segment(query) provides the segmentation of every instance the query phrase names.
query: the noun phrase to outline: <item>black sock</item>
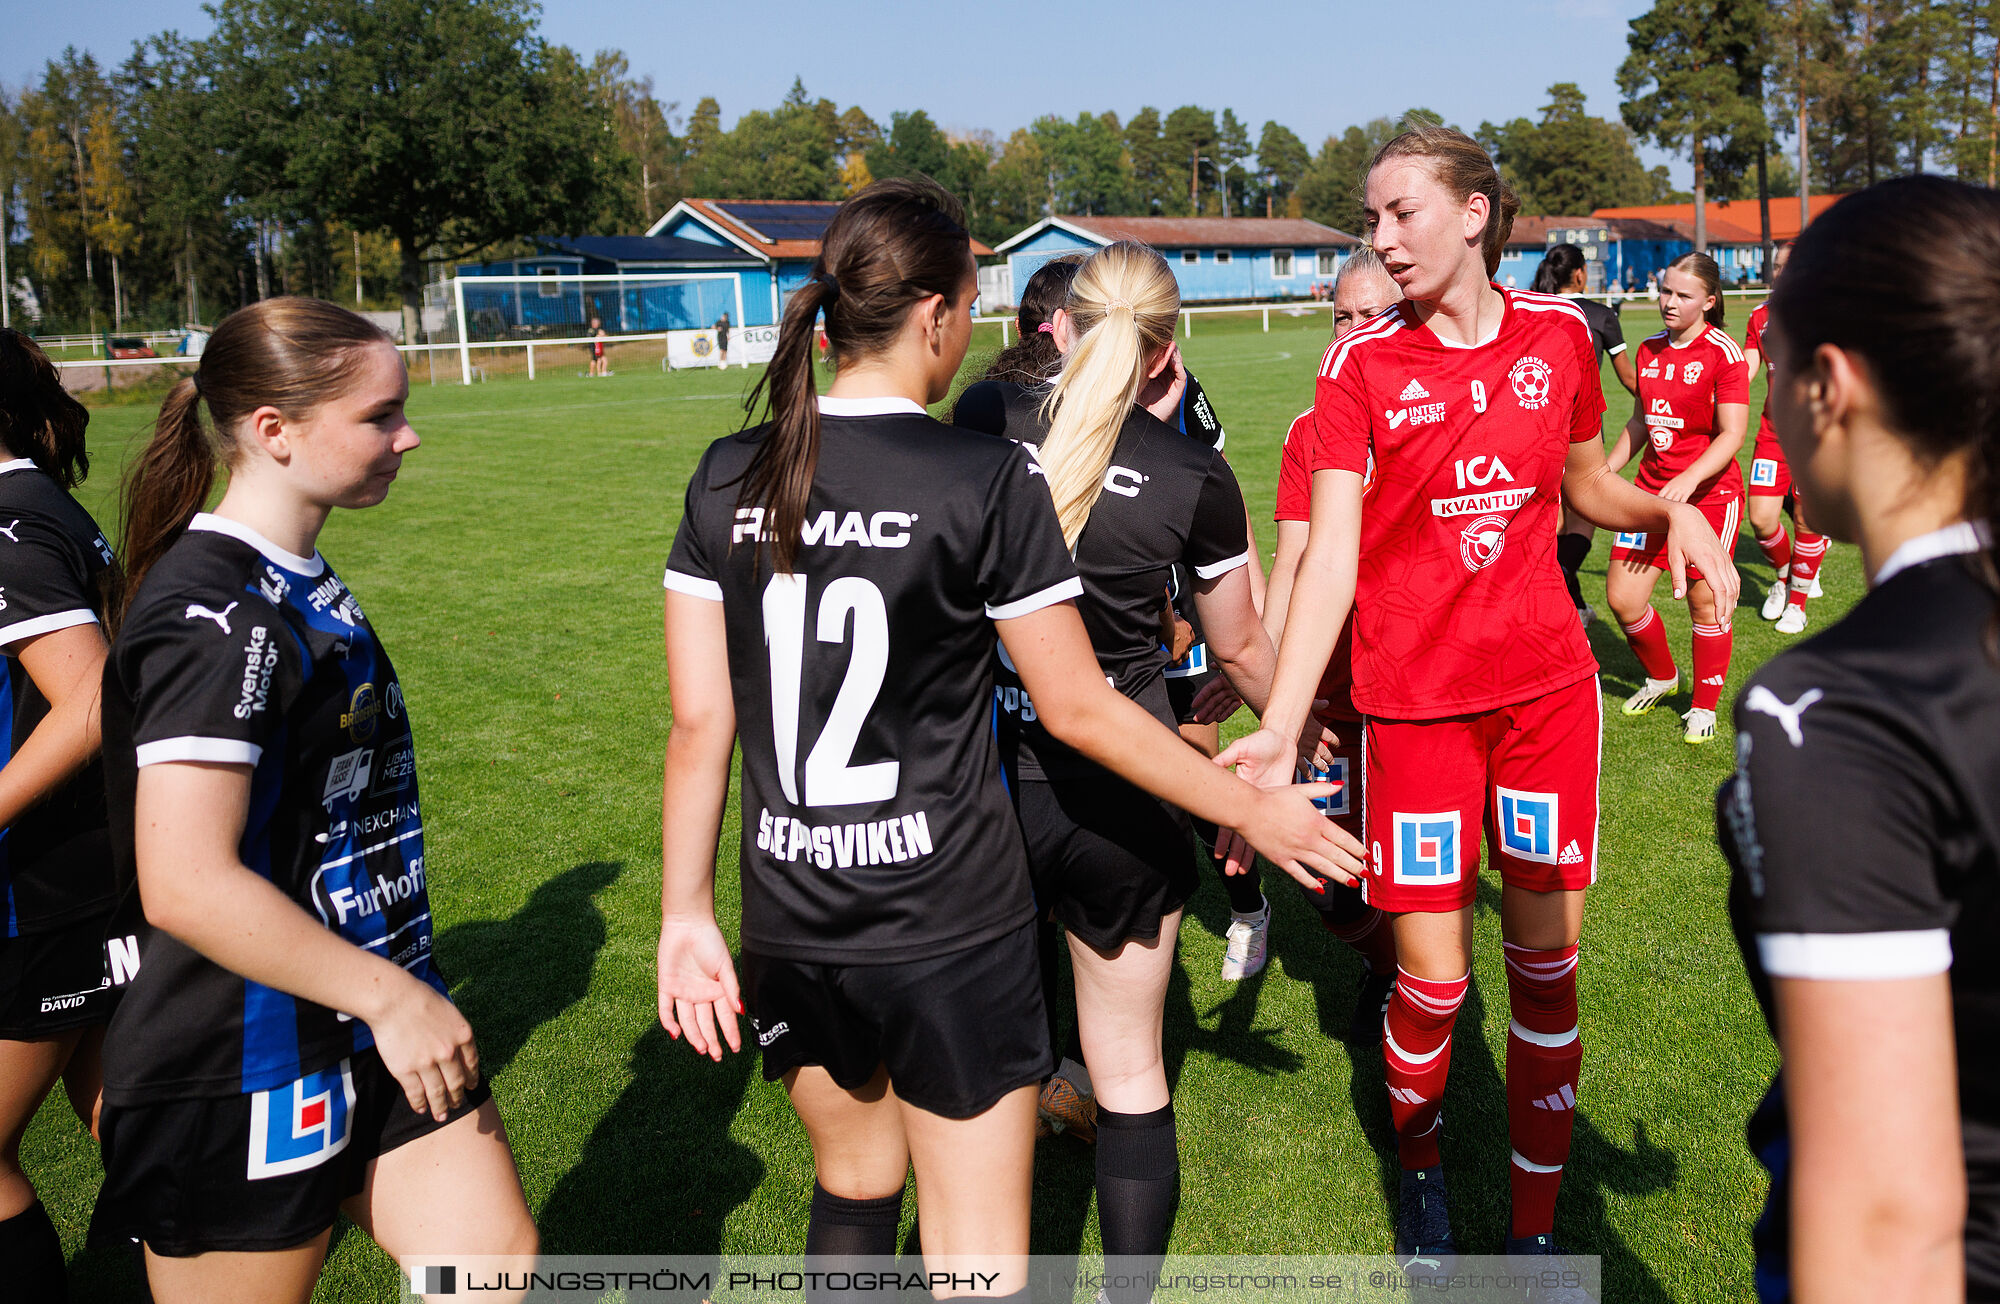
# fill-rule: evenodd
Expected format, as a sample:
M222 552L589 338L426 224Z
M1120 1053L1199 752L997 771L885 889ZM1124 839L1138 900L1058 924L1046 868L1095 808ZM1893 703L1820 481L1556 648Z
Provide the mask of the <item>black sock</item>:
M1117 1266L1120 1273L1141 1274L1156 1270L1163 1255L1176 1208L1180 1168L1172 1103L1158 1110L1136 1115L1099 1109L1096 1163L1096 1187L1102 1247L1107 1260L1124 1256L1128 1261ZM1151 1295L1142 1285L1107 1291L1111 1304L1139 1304Z
M8 1297L24 1304L64 1304L67 1298L66 1264L60 1238L41 1202L37 1200L21 1213L0 1222L0 1261L10 1282Z
M1261 887L1261 870L1254 862L1247 873L1239 875L1221 874L1222 880L1232 911L1237 914L1246 915L1255 914L1264 908L1265 902ZM1221 862L1217 861L1218 872L1221 868Z
M1581 610L1586 604L1580 586L1578 571L1580 566L1590 553L1594 542L1593 535L1565 534L1558 535L1557 557L1574 606Z
M903 1193L868 1199L851 1199L831 1194L814 1181L806 1248L808 1259L821 1256L867 1256L893 1259L897 1252L897 1236ZM875 1304L895 1298L893 1290L836 1290L813 1286L804 1291L807 1304Z

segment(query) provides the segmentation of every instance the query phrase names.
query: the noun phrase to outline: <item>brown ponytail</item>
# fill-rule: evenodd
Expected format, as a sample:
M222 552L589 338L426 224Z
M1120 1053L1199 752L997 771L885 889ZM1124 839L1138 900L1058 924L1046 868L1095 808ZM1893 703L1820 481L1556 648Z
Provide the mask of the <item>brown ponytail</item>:
M1714 302L1704 313L1704 320L1713 327L1723 327L1725 323L1724 301L1721 294L1722 280L1719 266L1710 255L1700 252L1689 252L1678 257L1669 264L1666 270L1679 270L1697 278L1703 285L1706 295L1713 298Z
M1054 258L1033 273L1022 292L1017 312L1018 338L995 356L983 379L1035 387L1050 379L1061 369L1062 357L1049 327L1055 312L1063 307L1085 257L1079 253Z
M164 401L149 442L128 471L123 486L123 559L126 571L125 610L148 573L209 499L218 469L234 464L237 424L260 407L272 406L289 419L300 420L353 383L366 346L392 343L386 333L365 318L324 300L283 296L260 302L227 316L210 337L195 373L177 383ZM201 419L204 403L212 422Z
M936 294L955 299L974 272L962 203L929 178L918 174L875 182L844 203L825 232L808 280L785 306L773 359L745 402L748 413L766 409L769 427L742 478L739 506L763 507L765 533L778 571L790 571L796 556L819 451L820 425L813 371L814 323L823 311L830 354L835 364L884 352L899 334L909 305Z
M65 489L72 489L86 478L90 464L85 445L85 433L90 412L63 388L56 368L33 339L14 329L0 329L0 439L13 456L28 459Z
M1503 250L1520 206L1517 196L1497 170L1490 155L1476 140L1453 128L1418 118L1411 120L1403 132L1384 144L1375 154L1369 166L1370 173L1385 162L1402 156L1426 159L1433 177L1461 204L1476 191L1489 199L1489 212L1480 242L1488 279L1497 273Z

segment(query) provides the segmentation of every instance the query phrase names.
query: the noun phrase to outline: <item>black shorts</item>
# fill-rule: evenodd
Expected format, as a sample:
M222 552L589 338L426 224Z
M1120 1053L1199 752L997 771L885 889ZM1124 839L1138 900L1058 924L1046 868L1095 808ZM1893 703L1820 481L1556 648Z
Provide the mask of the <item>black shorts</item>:
M741 960L742 995L762 1052L764 1078L773 1082L797 1067L822 1066L843 1089L859 1088L883 1066L898 1097L932 1113L955 1119L975 1117L1017 1088L1038 1083L1054 1071L1045 1018L1034 924L1030 922L992 942L930 959L903 963L828 965L743 953Z
M376 1157L445 1126L411 1106L372 1046L339 1064L270 1091L225 1097L169 1100L129 1106L104 1105L101 1126L105 1173L91 1227L93 1245L144 1243L157 1254L180 1258L210 1251L273 1251L302 1245L332 1225L341 1203L364 1189L368 1164ZM475 1110L491 1096L483 1080L447 1118L447 1124Z
M1015 785L1015 799L1027 845L1037 909L1052 916L1074 935L1101 952L1112 952L1128 940L1158 938L1164 917L1182 908L1198 885L1197 862L1187 815L1113 775L1045 781L1023 780Z
M79 922L0 940L0 1040L37 1040L73 1029L108 1023L120 990L110 985L105 939L110 917L97 915Z

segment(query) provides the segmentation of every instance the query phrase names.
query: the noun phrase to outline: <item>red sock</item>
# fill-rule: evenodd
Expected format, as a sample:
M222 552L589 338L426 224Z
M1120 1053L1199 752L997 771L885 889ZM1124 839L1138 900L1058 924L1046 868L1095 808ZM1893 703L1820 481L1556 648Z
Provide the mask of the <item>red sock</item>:
M1781 579L1785 576L1786 570L1792 559L1792 544L1781 521L1770 538L1760 537L1757 541L1760 548Z
M1710 625L1695 623L1693 627L1693 661L1695 681L1691 704L1698 709L1714 710L1726 681L1732 650L1732 633L1729 625Z
M1791 570L1789 604L1803 609L1830 541L1828 536L1801 531L1794 552L1794 560Z
M1418 978L1400 969L1385 1021L1384 1050L1386 1076L1401 1165L1407 1171L1439 1165L1440 1101L1449 1069L1451 1032L1469 986L1469 972L1460 979L1440 982Z
M1359 954L1372 972L1379 974L1391 973L1396 970L1394 934L1386 915L1379 909L1369 908L1359 920L1339 925L1327 924L1328 931Z
M1513 1238L1536 1236L1552 1231L1555 1204L1570 1147L1582 1050L1578 1029L1575 945L1552 950L1534 950L1506 943L1505 950L1512 1022L1507 1043L1506 1087L1513 1154L1510 1175Z
M1621 625L1635 654L1648 676L1655 680L1677 679L1678 673L1661 619L1654 608L1649 605L1644 616L1634 625Z

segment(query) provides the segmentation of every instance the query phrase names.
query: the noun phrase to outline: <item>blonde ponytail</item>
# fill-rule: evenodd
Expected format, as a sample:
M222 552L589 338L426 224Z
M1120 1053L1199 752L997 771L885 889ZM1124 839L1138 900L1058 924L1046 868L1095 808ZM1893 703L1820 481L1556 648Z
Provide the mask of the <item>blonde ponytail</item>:
M1145 382L1149 360L1171 344L1180 303L1177 284L1161 255L1144 244L1121 240L1093 254L1076 274L1066 307L1079 335L1042 408L1051 428L1038 453L1067 543L1074 550L1100 492L1121 430Z

